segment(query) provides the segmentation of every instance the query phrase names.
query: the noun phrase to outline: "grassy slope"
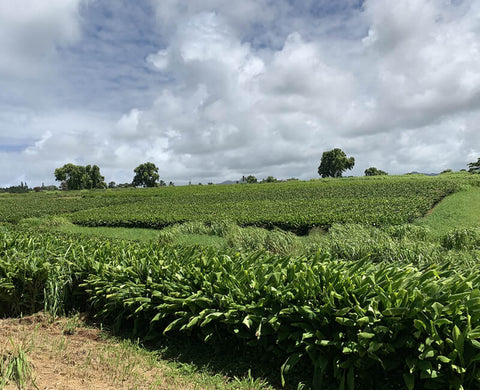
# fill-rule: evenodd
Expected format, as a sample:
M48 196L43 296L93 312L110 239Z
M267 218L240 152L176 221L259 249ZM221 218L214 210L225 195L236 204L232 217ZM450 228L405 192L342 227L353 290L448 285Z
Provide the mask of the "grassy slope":
M480 187L471 187L463 191L458 192L447 197L440 203L424 218L416 222L423 226L429 227L434 235L438 237L443 235L449 231L456 228L466 228L480 226Z

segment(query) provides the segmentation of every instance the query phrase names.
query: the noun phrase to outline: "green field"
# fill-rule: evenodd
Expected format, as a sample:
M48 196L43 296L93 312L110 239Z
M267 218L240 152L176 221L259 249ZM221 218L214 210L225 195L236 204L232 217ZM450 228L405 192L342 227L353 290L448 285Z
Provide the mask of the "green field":
M275 227L304 233L314 226L327 227L336 222L348 222L381 225L411 222L422 216L438 202L472 180L470 175L445 175L434 178L414 175L410 176L382 178L350 178L331 180L324 179L307 182L295 182L249 185L168 187L151 189L134 189L81 192L62 194L28 194L20 196L1 196L0 221L17 222L23 218L62 214L76 224L88 226L102 226L158 228L189 221L199 221L207 223L229 220L243 226L253 225L270 228Z
M0 197L0 313L6 317L44 310L57 314L85 311L113 329L146 341L157 342L170 337L186 337L216 347L226 345L239 356L249 356L253 370L263 358L276 366L273 385L279 387L325 389L480 389L480 223L478 215L480 175L452 174L430 177L415 175L375 178L355 178L252 185L208 186L83 192L64 194L31 194Z
M439 236L447 233L447 232L456 228L465 228L467 229L480 226L480 187L472 187L454 194L450 196L432 210L428 217L419 221L419 225L427 226Z

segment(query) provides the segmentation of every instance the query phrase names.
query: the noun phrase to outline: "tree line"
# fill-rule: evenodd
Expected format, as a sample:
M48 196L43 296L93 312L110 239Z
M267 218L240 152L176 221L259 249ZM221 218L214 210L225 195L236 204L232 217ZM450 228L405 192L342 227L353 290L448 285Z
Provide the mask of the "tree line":
M318 168L318 173L322 178L333 177L342 177L343 171L350 170L354 167L355 161L354 157L347 157L344 151L338 148L332 149L334 150L327 151L322 154L320 166ZM369 167L364 172L365 176L369 176L388 175L388 173L375 167Z
M159 169L154 163L148 162L138 165L134 170L134 176L131 183L116 184L113 180L107 184L104 177L100 172L100 168L96 165L90 165L82 166L69 163L59 168L55 169L54 174L56 180L61 182L59 187L52 185L46 186L42 183L42 187L34 187L33 191L63 190L101 189L110 188L141 187L155 187L168 185L162 180L160 180ZM355 162L354 157L348 157L343 150L337 148L323 152L318 170L318 174L323 178L332 177L336 178L341 177L345 171L353 169ZM251 175L241 177L236 183L246 184L259 183L274 183L279 181L271 175L259 182L256 177ZM25 182L19 185L5 188L0 188L0 192L19 193L25 193L31 190ZM388 175L388 173L375 167L369 167L364 172L365 176L369 176ZM475 173L480 173L480 157L476 162L468 163L468 172ZM450 168L440 173L444 173L453 172ZM174 182L169 182L168 186L174 186ZM291 178L286 181L299 179Z
M318 168L318 173L322 178L331 177L342 177L343 171L350 170L354 167L355 161L354 157L347 157L345 153L339 148L332 149L334 150L327 151L322 154L321 162ZM371 176L388 175L388 173L375 167L369 167L364 172L365 176ZM480 158L478 158L477 162L468 163L468 172L473 173L480 173ZM452 172L451 168L440 172L445 173Z
M90 165L84 166L68 163L54 171L55 180L61 182L60 187L61 190L103 189L116 187L115 182L110 182L107 186L104 176L101 175L100 168L96 165ZM158 166L150 162L138 165L134 170L134 175L132 183L127 183L119 185L119 187L154 187L160 185L165 185L164 181L159 182Z

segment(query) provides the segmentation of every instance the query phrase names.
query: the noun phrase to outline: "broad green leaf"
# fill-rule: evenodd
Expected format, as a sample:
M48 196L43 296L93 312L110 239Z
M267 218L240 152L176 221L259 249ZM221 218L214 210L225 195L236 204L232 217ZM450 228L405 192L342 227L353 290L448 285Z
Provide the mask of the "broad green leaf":
M366 339L370 339L376 336L375 335L374 333L364 332L359 332L358 335L358 337Z

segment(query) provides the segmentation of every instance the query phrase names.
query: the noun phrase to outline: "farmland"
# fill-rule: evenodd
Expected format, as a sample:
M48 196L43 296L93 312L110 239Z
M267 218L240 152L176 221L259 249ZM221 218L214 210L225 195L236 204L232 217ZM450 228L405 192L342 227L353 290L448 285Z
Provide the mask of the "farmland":
M8 196L0 197L1 204L0 221L17 222L22 218L66 214L70 220L76 224L88 226L111 226L161 228L176 223L195 221L209 223L228 220L243 226L253 225L270 228L275 227L303 232L314 226L328 226L336 222L350 222L382 225L410 222L423 215L440 200L471 180L470 175L461 175L455 179L450 176L435 178L420 176L389 178L374 178L331 180L250 185L169 187L156 189L129 189L117 191L87 191L73 192L69 197L56 194L28 194L20 197Z
M78 192L72 198L53 194L34 194L1 197L0 280L0 313L6 317L45 310L56 315L84 311L116 331L128 332L132 337L152 341L176 335L202 341L207 345L228 344L233 351L248 351L278 363L277 382L296 389L300 382L315 389L402 388L412 389L435 388L471 389L480 388L480 275L478 271L480 232L478 227L455 229L438 235L417 221L446 196L478 189L478 175L460 174L432 178L419 176L361 179L343 179L256 185L202 186L137 190ZM67 222L89 227L161 228L157 240L139 242L83 235L79 233L58 233L55 221L60 215ZM224 246L191 245L174 241L179 234L222 237Z

